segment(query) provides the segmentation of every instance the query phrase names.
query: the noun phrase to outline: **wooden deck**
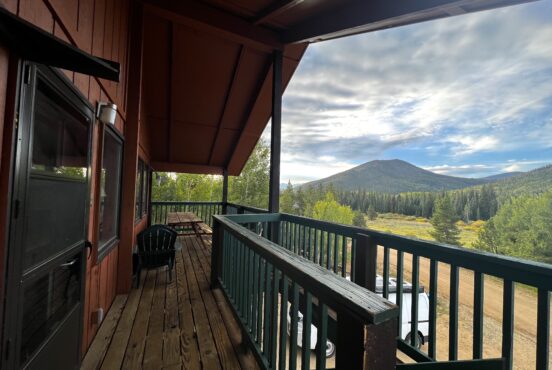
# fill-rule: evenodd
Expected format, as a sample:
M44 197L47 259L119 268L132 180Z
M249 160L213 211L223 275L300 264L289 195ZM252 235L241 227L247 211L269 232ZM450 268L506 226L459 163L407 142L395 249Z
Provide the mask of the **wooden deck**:
M166 269L150 270L143 274L139 289L133 289L128 296L117 296L83 361L81 369L257 369L258 365L252 355L241 343L241 332L221 292L209 289L211 236L186 236L179 238L183 248L177 252L176 271L170 283Z

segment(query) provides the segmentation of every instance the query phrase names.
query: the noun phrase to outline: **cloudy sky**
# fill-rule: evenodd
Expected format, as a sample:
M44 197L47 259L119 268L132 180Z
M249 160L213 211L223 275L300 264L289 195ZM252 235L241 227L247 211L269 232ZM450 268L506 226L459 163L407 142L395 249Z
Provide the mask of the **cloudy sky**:
M533 3L456 17L314 44L310 46L285 93L283 105L282 182L300 183L327 176L375 159L402 159L438 173L470 177L480 177L507 171L526 171L552 162L552 0L543 0Z

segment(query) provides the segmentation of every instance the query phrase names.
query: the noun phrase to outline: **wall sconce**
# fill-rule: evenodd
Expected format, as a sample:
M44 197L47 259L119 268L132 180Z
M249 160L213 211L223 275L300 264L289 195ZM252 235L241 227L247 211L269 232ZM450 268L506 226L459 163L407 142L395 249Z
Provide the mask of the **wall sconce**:
M114 125L116 117L117 109L117 105L107 102L98 102L97 110L96 115L99 120L104 123Z

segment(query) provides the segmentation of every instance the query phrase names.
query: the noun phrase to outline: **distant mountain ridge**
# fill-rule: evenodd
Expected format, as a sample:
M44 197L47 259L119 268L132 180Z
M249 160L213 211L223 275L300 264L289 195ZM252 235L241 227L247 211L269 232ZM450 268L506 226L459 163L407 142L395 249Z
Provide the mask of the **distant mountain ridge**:
M438 174L421 168L402 160L396 159L392 160L374 160L337 174L302 185L305 186L316 186L320 184L324 186L333 185L336 189L347 190L363 190L388 193L417 192L429 192L461 189L493 182L505 181L525 176L522 172L505 173L477 179L450 176Z

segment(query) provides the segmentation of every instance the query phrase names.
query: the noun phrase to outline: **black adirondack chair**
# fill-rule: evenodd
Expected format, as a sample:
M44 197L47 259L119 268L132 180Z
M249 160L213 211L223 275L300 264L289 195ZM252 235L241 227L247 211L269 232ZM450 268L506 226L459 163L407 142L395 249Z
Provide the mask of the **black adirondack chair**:
M141 271L142 267L147 268L157 268L163 266L168 266L169 280L172 281L172 271L174 267L175 255L175 244L177 236L177 232L165 225L153 225L139 233L137 237L138 253L138 264L136 274L136 286L139 285Z

